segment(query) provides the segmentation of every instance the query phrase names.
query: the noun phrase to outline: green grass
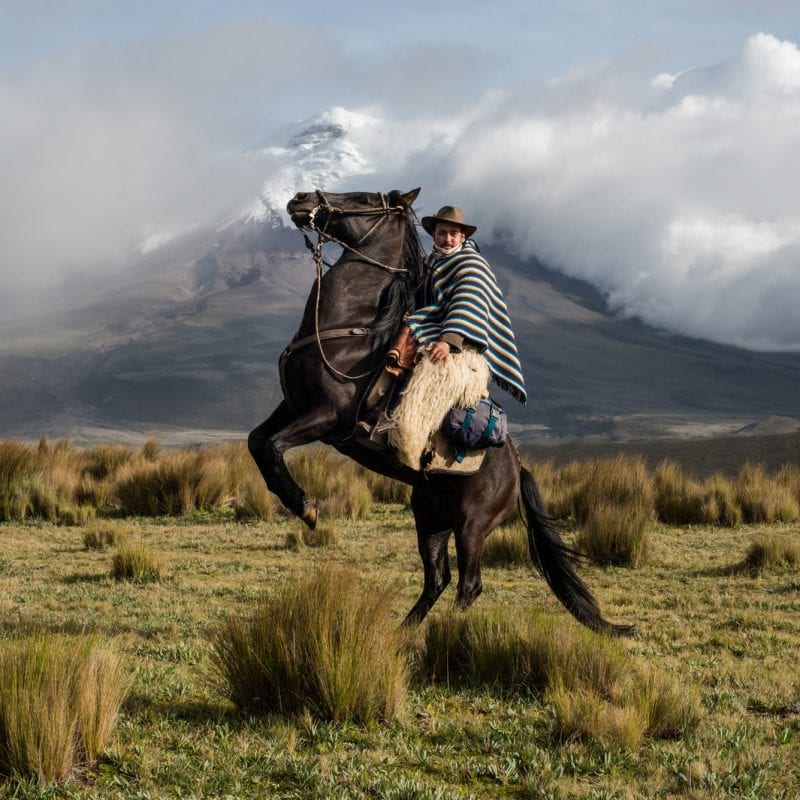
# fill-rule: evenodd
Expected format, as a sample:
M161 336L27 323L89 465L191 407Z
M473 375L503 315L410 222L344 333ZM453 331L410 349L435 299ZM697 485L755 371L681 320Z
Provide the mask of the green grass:
M579 569L609 620L637 624L637 637L613 643L592 635L579 666L590 687L577 690L565 679L539 691L520 691L489 680L458 681L454 677L411 681L401 717L384 723L327 722L310 713L242 716L220 688L213 666L213 635L232 614L246 619L264 601L326 565L357 569L358 594L368 597L388 581L391 587L390 618L398 625L421 591L422 577L411 515L400 505L374 504L364 518L336 522L336 543L326 547L286 550L286 535L298 522L277 517L251 524L236 523L232 514L191 519L131 518L125 521L126 538L144 543L169 563L169 579L146 585L114 581L109 572L109 550L85 549L84 530L38 521L0 524L0 651L30 628L71 638L85 632L118 649L133 683L111 740L89 773L54 790L27 779L0 782L0 797L55 798L201 797L430 798L791 798L800 784L800 717L791 711L800 699L799 577L791 567L738 572L753 539L777 533L791 542L800 538L799 524L671 527L650 522L648 559L636 570L589 566ZM526 563L483 567L484 592L464 618L531 619L542 613L553 621L556 641L586 637ZM701 717L694 728L682 733L694 710L675 701L679 697L699 696ZM456 593L451 585L433 612L432 625L447 617ZM627 709L604 735L597 709ZM619 650L621 670L601 656L607 646ZM642 672L631 688L624 690L628 663ZM638 745L626 727L645 723ZM421 627L412 652L419 655L427 626Z

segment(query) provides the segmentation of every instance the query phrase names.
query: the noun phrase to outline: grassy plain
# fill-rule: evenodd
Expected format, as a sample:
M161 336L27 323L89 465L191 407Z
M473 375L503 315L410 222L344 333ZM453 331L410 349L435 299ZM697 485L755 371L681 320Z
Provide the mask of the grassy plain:
M113 549L86 549L83 529L42 523L0 524L0 609L3 639L13 639L26 630L93 633L110 642L123 657L133 679L133 690L122 711L114 745L86 777L56 788L15 781L0 783L0 797L113 798L197 797L366 798L793 798L800 796L800 572L792 566L755 572L740 568L755 537L768 534L799 541L800 524L730 527L650 525L648 558L638 569L585 567L581 571L609 620L637 624L638 634L623 644L632 658L700 693L704 714L696 730L681 739L651 741L633 751L608 749L579 740L562 742L556 735L553 710L540 697L503 694L489 687L461 691L446 685L413 685L404 715L391 725L332 725L309 718L240 718L224 699L211 670L210 635L230 613L248 613L261 595L327 562L356 568L365 591L391 591L398 624L421 589L422 577L410 513L399 505L377 504L358 521L322 521L337 532L324 547L298 546L298 524L294 519L242 524L226 513L116 522L126 541L140 541L162 559L161 581L150 583L116 582L111 576ZM576 625L531 568L519 565L484 566L484 592L475 607L547 609L559 615L565 627ZM433 613L444 611L455 595L451 586Z

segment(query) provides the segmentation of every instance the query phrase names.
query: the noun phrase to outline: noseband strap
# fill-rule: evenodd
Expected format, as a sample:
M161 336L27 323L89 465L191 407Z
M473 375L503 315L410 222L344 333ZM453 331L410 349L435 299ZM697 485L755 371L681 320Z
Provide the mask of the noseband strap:
M339 208L331 204L322 190L315 190L320 203L309 212L309 222L307 227L318 234L318 241L316 246L310 246L316 262L322 263L321 249L324 242L331 241L357 256L363 261L392 273L404 273L410 271L404 267L395 267L376 260L356 249L357 246L362 246L388 218L392 214L402 213L407 209L397 206L390 206L386 197L382 192L378 193L381 200L381 208L364 207L352 209ZM335 213L344 216L378 216L376 220L360 238L352 245L342 241L326 231L327 221L323 228L317 227L316 218L318 212L323 209L328 213L328 222Z

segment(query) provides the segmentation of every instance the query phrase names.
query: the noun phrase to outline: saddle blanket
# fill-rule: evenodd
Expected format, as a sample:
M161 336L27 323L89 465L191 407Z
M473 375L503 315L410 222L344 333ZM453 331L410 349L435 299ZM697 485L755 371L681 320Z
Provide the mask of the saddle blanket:
M422 458L424 472L428 475L444 474L461 475L465 476L475 474L480 470L483 460L487 453L487 449L467 449L460 463L457 459L457 451L455 446L443 436L442 432L436 432L431 441L432 449L425 453Z
M398 407L390 414L389 443L394 449L400 461L415 470L424 469L423 455L430 451L448 454L452 450L432 447L446 415L452 407L468 407L488 395L488 384L491 376L488 364L483 356L473 348L465 347L461 353L452 354L445 362L432 363L424 350L401 395Z

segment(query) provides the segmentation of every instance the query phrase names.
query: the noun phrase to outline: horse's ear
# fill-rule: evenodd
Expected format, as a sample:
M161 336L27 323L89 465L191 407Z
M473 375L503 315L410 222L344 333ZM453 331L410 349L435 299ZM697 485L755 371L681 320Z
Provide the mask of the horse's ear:
M407 208L410 208L418 196L421 190L421 186L406 193L399 196L399 200L398 204L403 206Z

